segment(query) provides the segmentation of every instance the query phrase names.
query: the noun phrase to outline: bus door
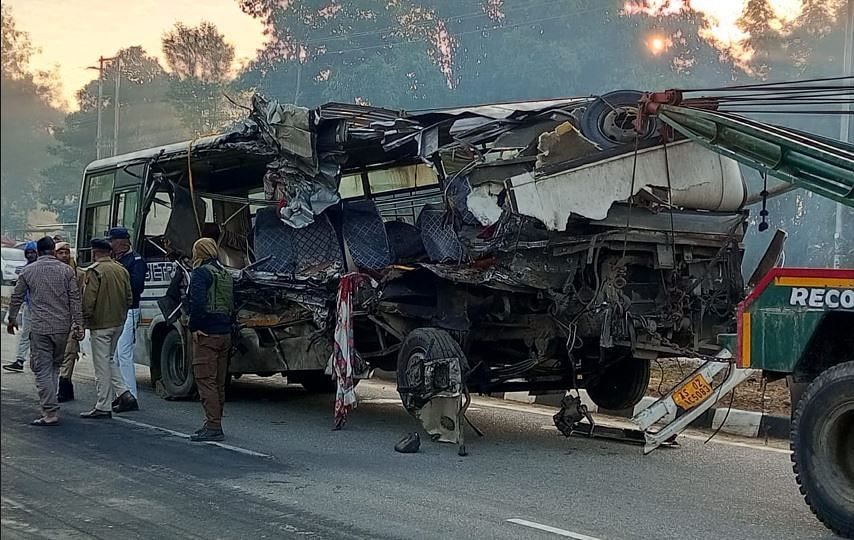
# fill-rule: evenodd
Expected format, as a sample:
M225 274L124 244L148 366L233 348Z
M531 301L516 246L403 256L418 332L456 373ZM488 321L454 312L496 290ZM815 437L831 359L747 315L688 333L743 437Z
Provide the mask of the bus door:
M78 264L84 266L92 263L90 243L93 238L106 237L111 228L120 226L128 229L133 239L137 230L140 210L140 200L144 167L141 163L140 164L89 173L84 177L84 185L81 217L83 221L78 224L78 235L77 250Z

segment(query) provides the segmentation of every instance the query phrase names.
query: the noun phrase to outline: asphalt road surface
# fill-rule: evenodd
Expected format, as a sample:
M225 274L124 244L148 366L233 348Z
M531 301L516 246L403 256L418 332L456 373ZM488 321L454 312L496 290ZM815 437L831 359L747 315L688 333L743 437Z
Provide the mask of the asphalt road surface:
M785 443L725 438L703 445L703 433L689 434L678 448L663 449L644 457L638 447L607 441L563 438L552 425L550 409L477 398L469 417L487 433L481 440L469 435L469 457L456 456L456 447L424 442L420 454L404 455L393 452L394 442L417 427L398 404L392 385L373 381L358 386L361 402L342 431L332 432L332 397L306 394L300 387L284 385L281 378L238 380L224 411L225 445L190 443L185 437L201 425L202 411L199 402L171 402L155 397L144 368L138 368L141 410L97 422L77 417L94 403L91 363L85 359L75 375L76 400L62 407L62 425L45 429L27 424L39 414L32 373L2 373L2 540L38 538L435 538L573 538L577 540L660 539L808 539L833 538L810 513L797 492ZM2 335L2 362L11 361L14 338Z

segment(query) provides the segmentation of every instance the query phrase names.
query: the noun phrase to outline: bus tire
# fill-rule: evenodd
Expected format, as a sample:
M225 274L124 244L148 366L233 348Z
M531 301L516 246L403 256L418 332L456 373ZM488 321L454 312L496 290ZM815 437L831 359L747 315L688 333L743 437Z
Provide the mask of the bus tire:
M167 399L186 398L192 396L195 392L195 381L191 362L185 353L184 345L178 331L172 330L164 338L161 346L160 365L161 382Z
M646 359L640 359L629 356L624 357L605 368L598 376L587 383L586 390L591 400L599 407L603 409L614 410L628 409L638 403L646 394L650 378L650 361Z
M793 468L800 491L811 510L822 523L835 533L845 538L854 538L854 360L831 367L821 373L808 387L801 398L794 416L791 429L791 444Z
M424 391L431 392L424 388L423 373L423 365L425 361L458 358L465 385L465 375L468 369L468 363L464 352L459 344L447 331L437 328L426 327L413 330L405 338L398 355L397 372L396 370L398 392L405 408L410 412L423 407L431 398L420 393Z

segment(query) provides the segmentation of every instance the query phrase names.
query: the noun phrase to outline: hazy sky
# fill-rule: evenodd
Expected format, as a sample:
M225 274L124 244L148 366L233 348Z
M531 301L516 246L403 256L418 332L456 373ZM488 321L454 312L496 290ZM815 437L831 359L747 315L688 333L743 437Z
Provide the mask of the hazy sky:
M42 50L33 60L34 67L41 69L58 68L63 84L63 93L71 108L76 108L74 93L97 74L92 70L86 70L87 66L97 66L98 56L110 56L123 47L140 45L150 53L162 59L160 36L178 20L192 27L204 19L213 22L234 46L238 63L252 58L263 42L262 25L241 11L235 0L4 0L4 4L10 6L19 29L30 33L33 44Z

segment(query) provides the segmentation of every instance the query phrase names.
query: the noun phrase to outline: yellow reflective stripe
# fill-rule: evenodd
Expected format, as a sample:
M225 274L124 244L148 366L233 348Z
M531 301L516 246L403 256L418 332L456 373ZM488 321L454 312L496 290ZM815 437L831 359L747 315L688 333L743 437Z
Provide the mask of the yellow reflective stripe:
M777 277L775 280L775 285L782 286L813 287L848 288L854 288L854 279L846 278L818 277Z
M742 336L741 365L742 368L748 368L751 364L751 312L744 312L742 320Z

